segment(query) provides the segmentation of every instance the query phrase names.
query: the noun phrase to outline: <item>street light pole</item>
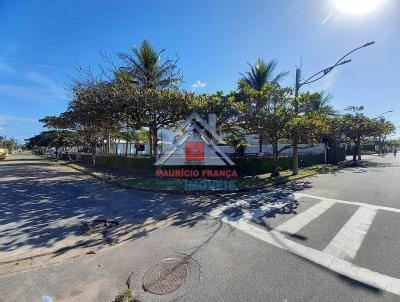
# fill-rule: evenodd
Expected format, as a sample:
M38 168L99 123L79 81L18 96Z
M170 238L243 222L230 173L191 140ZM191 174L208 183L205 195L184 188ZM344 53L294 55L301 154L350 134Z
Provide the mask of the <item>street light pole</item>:
M374 118L372 119L377 119L383 116L388 113L392 113L393 111L394 110L390 110L385 112L384 112L380 114Z
M296 81L295 85L294 106L296 116L299 112L298 100L297 100L300 88L304 85L313 83L324 77L334 69L338 66L346 64L351 62L351 60L345 60L345 58L354 52L362 48L364 48L374 44L376 42L372 41L354 49L343 56L334 64L331 66L321 70L305 80L305 81L301 82L301 68L296 68ZM295 131L293 134L293 174L296 175L298 174L298 152L299 134Z

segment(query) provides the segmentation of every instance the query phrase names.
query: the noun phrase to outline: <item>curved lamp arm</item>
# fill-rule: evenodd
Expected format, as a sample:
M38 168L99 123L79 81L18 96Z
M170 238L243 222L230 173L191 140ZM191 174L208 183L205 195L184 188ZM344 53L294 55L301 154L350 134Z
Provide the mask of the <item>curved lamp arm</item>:
M351 62L351 59L342 61L347 57L347 56L358 50L362 48L367 47L375 43L374 41L367 43L359 47L354 49L343 56L333 65L318 72L313 75L305 80L305 81L299 84L299 87L303 86L303 85L312 83L324 77L336 67L342 65L346 64ZM315 79L312 79L316 77L317 76L319 76Z

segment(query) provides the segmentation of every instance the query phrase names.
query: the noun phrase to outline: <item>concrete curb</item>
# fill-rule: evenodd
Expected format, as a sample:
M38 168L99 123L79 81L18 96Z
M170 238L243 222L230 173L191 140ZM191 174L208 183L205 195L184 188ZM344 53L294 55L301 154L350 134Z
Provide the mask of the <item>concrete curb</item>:
M156 189L144 188L131 185L124 184L121 180L113 180L108 177L102 176L95 173L77 165L72 165L67 162L57 163L71 168L91 176L104 182L112 185L126 189L131 189L149 192L156 193L168 194L185 195L190 195L195 196L199 195L204 196L217 196L222 194L235 193L254 191L270 188L274 186L281 185L286 183L295 181L299 180L316 175L319 172L314 172L307 175L300 176L290 180L283 180L270 183L263 186L247 188L243 188L232 191L225 191L221 190L217 191L203 191L199 192L189 191L176 190L162 189Z

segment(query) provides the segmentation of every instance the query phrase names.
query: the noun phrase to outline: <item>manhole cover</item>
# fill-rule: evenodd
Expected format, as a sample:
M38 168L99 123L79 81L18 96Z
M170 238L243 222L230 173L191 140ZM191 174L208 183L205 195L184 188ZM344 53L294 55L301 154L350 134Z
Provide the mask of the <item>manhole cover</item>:
M145 291L149 292L154 294L161 295L167 294L177 289L183 285L186 279L187 275L187 268L186 264L182 262L177 259L168 259L160 262L149 268L146 272L143 278L143 287Z

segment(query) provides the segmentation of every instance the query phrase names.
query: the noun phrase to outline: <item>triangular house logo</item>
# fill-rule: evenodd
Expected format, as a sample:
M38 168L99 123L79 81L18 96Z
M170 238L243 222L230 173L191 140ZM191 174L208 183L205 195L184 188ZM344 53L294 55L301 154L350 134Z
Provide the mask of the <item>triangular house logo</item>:
M197 166L201 165L214 166L234 166L235 164L216 144L223 141L219 135L214 130L210 128L207 122L197 113L193 112L177 130L178 137L172 148L160 157L155 164L161 166L182 166L189 165Z

